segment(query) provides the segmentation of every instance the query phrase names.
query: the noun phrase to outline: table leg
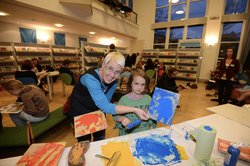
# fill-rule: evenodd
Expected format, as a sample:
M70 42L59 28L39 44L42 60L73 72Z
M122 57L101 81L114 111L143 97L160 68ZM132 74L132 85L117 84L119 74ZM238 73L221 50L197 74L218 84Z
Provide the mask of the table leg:
M52 100L52 90L50 81L50 77L48 76L47 75L47 80L49 93L49 98L51 102Z

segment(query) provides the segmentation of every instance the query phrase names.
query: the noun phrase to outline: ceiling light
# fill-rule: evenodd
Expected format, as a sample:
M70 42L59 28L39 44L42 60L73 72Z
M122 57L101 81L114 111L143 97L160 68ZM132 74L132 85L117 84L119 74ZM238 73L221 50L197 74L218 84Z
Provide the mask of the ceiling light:
M0 16L6 16L10 14L0 11Z
M185 12L182 10L178 10L177 12L176 10L176 14L183 14Z
M58 23L54 24L56 27L63 27L65 25Z
M172 3L178 3L180 1L178 0L172 0Z
M89 32L89 34L94 35L97 33L95 32Z

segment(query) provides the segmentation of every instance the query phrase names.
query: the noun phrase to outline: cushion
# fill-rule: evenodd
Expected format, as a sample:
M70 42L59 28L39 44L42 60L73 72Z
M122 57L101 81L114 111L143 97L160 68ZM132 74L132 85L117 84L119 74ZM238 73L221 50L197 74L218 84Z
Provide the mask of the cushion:
M31 133L32 139L36 138L42 134L58 124L67 118L67 116L63 114L62 110L63 108L62 106L54 111L50 112L49 116L44 120L40 122L31 123Z

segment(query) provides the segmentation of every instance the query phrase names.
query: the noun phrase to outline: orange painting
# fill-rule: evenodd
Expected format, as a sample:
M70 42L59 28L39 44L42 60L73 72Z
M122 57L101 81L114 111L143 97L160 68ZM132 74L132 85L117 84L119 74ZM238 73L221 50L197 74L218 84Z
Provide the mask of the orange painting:
M107 128L107 123L106 118L103 112L99 111L94 111L96 112L93 112L86 114L75 117L74 118L74 122L75 136L76 138L82 136L93 133L98 131L103 130Z
M55 142L53 143L44 143L32 144L29 148L17 163L16 165L19 166L45 166L43 165L50 166L57 166L59 160L65 147L66 143L64 142Z

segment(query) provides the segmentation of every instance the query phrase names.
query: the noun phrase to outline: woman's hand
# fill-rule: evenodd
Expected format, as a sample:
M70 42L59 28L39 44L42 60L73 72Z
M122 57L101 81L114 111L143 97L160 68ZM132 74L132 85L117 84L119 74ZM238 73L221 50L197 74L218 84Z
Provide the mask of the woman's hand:
M149 119L149 115L147 111L146 113L144 110L136 108L135 114L142 120L148 120Z

